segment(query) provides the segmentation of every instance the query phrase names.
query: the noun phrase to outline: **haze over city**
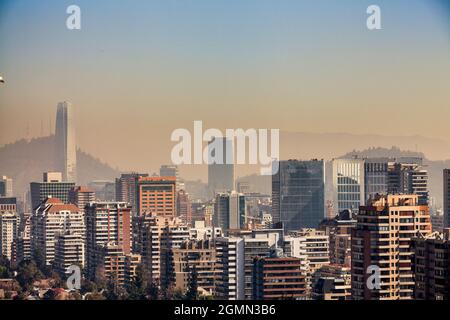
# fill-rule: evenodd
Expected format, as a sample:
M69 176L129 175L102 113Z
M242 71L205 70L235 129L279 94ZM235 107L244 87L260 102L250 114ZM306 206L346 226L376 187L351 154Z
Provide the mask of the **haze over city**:
M57 102L67 100L73 104L77 131L77 146L120 170L156 171L160 164L170 162L170 133L179 127L192 130L193 120L202 120L208 128L278 128L283 132L330 133L348 133L356 135L422 136L447 146L450 142L449 109L450 63L449 10L447 1L381 1L383 28L377 32L369 32L365 25L367 1L330 2L326 1L168 1L132 2L125 8L120 1L78 1L82 14L82 30L71 31L65 28L67 1L4 1L0 1L0 70L7 81L0 93L0 144L7 144L25 137L36 137L54 132L55 109ZM423 151L432 159L450 159L450 151L429 145L402 144L395 141L390 144L361 146L399 146L415 151ZM205 177L205 170L194 167L181 170L188 178ZM312 157L299 144L300 156ZM325 152L316 157L329 157Z

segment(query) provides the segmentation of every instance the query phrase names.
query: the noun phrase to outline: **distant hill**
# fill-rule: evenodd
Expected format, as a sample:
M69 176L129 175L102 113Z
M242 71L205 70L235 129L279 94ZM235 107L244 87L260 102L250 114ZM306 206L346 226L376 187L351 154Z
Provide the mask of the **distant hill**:
M0 175L4 175L13 178L13 183L14 193L18 196L29 190L29 183L33 181L42 181L42 172L54 170L55 166L54 157L54 136L49 136L33 139L29 141L24 139L4 146L0 148ZM111 180L120 175L119 171L111 167L90 155L78 149L77 152L77 158L78 184L85 185L89 182L95 180Z

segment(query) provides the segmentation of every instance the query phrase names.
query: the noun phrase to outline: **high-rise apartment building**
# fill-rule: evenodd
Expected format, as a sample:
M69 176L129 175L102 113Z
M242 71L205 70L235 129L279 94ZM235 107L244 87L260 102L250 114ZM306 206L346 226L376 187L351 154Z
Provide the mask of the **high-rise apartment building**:
M87 187L81 186L77 186L69 190L68 198L68 202L76 205L78 208L84 212L85 208L87 204L95 201L95 191Z
M157 215L168 216L175 216L176 210L176 177L144 177L140 176L137 180L137 189L136 197L137 213L139 216L145 213L156 213Z
M445 169L444 171L444 175L443 184L444 184L443 188L444 208L444 227L446 228L450 228L450 169Z
M431 225L428 205L419 205L419 195L388 195L377 197L365 206L361 206L357 218L357 225L352 231L352 298L358 300L403 300L412 299L414 295L413 260L412 238L416 236L419 232L425 235L431 233ZM376 282L372 287L367 286L367 281L374 271L379 270L379 288Z
M13 197L13 181L12 179L7 177L8 176L2 176L0 179L0 197Z
M415 158L413 159L399 159L394 162L389 163L389 170L388 193L391 194L416 194L419 196L418 200L420 205L427 205L429 200L428 187L428 171L423 167L421 158Z
M13 257L13 242L18 239L20 218L16 211L8 211L0 210L0 254L7 257L11 261Z
M282 222L285 230L297 230L303 228L316 228L325 215L324 190L324 164L323 160L314 160L308 161L290 160L288 161L279 161L279 171L272 177L272 218L274 223Z
M364 159L356 158L350 159L334 159L332 162L333 174L332 172L333 195L334 199L333 199L335 214L345 210L358 210L359 206L363 204L365 199L365 170Z
M136 245L137 251L141 254L143 263L149 271L152 281L161 285L166 285L170 282L174 282L173 263L173 250L181 247L183 243L189 240L189 229L187 225L183 224L179 218L172 216L159 215L155 213L145 213L138 218L137 227L137 234Z
M214 137L208 144L208 153L209 157L208 162L208 187L210 194L213 197L218 192L227 192L235 189L234 186L234 160L233 141L222 137Z
M349 266L338 265L334 264L330 264L322 267L318 272L318 279L315 284L313 289L312 296L314 300L351 300L351 270Z
M61 177L62 179L61 173L57 172L45 172L43 175L43 182L30 182L31 205L33 210L37 208L40 204L50 197L58 199L64 203L68 203L69 199L69 191L75 187L75 182L62 182Z
M132 242L131 233L132 229L131 224L131 207L128 203L120 202L95 202L87 205L85 210L86 232L86 260L88 275L91 279L95 276L96 272L99 267L98 262L104 260L104 249L107 244L120 248L123 255L127 255L131 253L131 246Z
M71 104L67 102L60 102L57 107L56 121L55 138L55 157L57 164L57 168L61 173L62 171L63 181L68 182L76 182L77 176L77 163L76 144L75 123L73 110Z
M61 234L70 233L80 235L84 240L85 234L85 226L83 214L79 208L72 204L66 204L56 198L49 198L44 202L33 212L31 229L32 237L31 245L32 245L32 253L41 253L44 257L47 265L51 265L55 257L55 248L57 236Z
M419 233L413 240L414 258L415 284L415 299L422 300L450 300L450 229L446 227L441 234L441 231L426 235Z
M351 266L351 231L356 225L356 219L354 214L349 209L341 212L334 219L327 219L321 222L319 229L324 231L329 237L330 264L334 264Z

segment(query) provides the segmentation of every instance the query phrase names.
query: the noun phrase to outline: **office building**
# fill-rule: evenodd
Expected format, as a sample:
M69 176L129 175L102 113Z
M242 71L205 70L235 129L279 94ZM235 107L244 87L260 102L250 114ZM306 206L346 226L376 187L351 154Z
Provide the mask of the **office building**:
M325 215L324 190L324 164L323 160L314 160L308 161L290 160L288 161L279 161L279 172L272 176L272 213L273 223L282 223L285 230L289 231L304 228L316 228Z
M333 199L335 214L345 210L350 210L354 211L358 210L359 206L363 204L365 199L365 170L364 159L356 158L349 159L334 159L332 162L332 169Z
M390 158L368 158L364 160L364 177L365 185L364 189L365 193L364 202L361 204L365 204L369 199L374 197L378 194L386 194L388 190L389 174L389 166Z
M361 206L358 214L356 227L352 231L352 298L358 300L408 300L413 298L414 294L413 261L412 239L420 232L425 235L431 233L431 225L428 206L419 204L419 195L388 195L377 197L365 206ZM373 288L369 288L367 284L368 277L373 273L372 268L379 271L380 277L378 283L374 274Z
M140 176L137 180L137 192L136 197L137 213L139 216L145 213L156 213L157 215L168 216L175 216L176 212L176 177L144 177Z
M420 300L450 300L450 229L446 228L442 232L435 232L431 234L425 234L419 233L413 240L414 260L415 282L415 299Z
M176 216L180 218L181 219L183 223L191 225L192 221L192 209L190 197L188 193L184 190L179 190L178 192L177 190L176 203Z
M62 180L65 182L76 182L77 176L77 165L76 142L75 123L73 109L71 104L67 102L60 102L57 107L55 138L55 158L57 165L57 170L62 173Z
M222 137L214 137L208 144L208 187L211 198L218 192L228 192L235 189L234 186L234 162L233 141Z
M40 204L50 197L59 199L62 203L68 203L69 197L69 191L76 186L74 182L62 182L61 177L62 179L61 173L51 172L45 172L43 175L43 182L30 182L31 205L33 210L37 208Z
M17 212L17 199L14 197L0 197L0 211L12 211Z
M234 191L224 193L220 193L216 194L214 206L213 222L215 227L219 227L225 232L231 229L242 229L246 228L247 218L246 209L246 201L245 196Z

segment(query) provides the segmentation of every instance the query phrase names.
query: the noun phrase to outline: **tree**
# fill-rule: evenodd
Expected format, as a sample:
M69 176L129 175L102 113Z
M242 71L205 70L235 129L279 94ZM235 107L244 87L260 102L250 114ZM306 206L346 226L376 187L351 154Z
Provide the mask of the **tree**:
M149 275L144 265L141 262L136 268L136 273L130 284L127 287L128 295L130 300L144 300L147 298L148 288L150 286Z
M12 273L9 260L6 256L2 255L0 255L0 279L8 279L12 277Z
M44 254L40 248L38 248L33 251L33 261L34 259L36 265L44 276L49 277L51 277L51 273L52 271L50 267L46 264L46 259Z
M188 290L186 294L186 299L189 300L198 300L198 275L195 264L189 274L189 277Z
M160 298L160 294L158 285L156 283L152 282L148 288L147 291L148 297L149 295L150 300L159 300Z
M44 276L35 263L36 262L30 261L22 261L19 265L17 271L17 275L16 279L19 283L22 288L23 291L30 291L33 282L42 279Z
M106 298L109 300L126 300L128 296L126 290L120 285L118 281L118 277L116 273L112 273L108 281L107 285L106 294Z

